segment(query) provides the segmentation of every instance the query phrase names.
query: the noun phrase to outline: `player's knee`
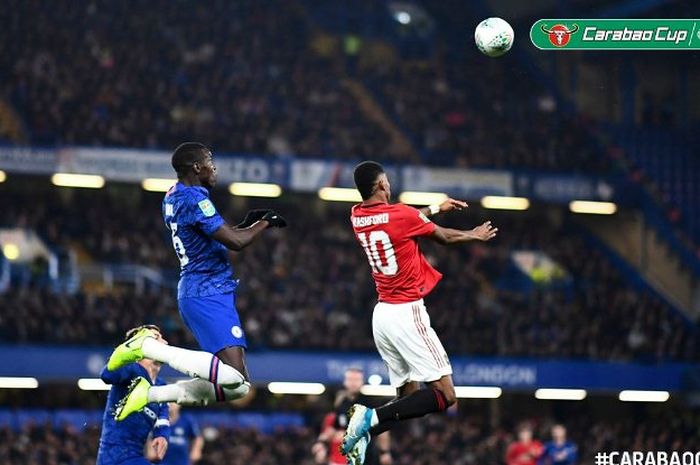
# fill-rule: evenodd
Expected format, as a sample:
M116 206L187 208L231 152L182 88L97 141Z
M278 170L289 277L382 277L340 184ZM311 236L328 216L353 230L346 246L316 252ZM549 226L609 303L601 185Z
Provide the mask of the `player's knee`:
M221 370L220 369L218 384L229 386L232 385L238 385L243 382L248 381L248 377L243 350L241 347L229 347L217 353L216 355L222 363L220 364Z
M235 391L237 391L239 397L237 398L242 398L246 396L247 396L250 391L250 384L246 382L245 383L238 387Z
M246 381L246 377L243 373L233 366L227 363L221 363L219 366L219 370L218 375L216 378L217 384L225 386L235 386L240 384Z
M222 387L226 401L230 401L240 399L246 397L250 391L250 383L246 382L235 388Z
M448 386L450 387L443 387L440 389L442 393L444 396L446 404L446 408L448 408L453 405L457 402L457 399L455 390L453 386Z
M456 395L453 389L449 394L445 394L445 396L447 407L454 405L457 401Z

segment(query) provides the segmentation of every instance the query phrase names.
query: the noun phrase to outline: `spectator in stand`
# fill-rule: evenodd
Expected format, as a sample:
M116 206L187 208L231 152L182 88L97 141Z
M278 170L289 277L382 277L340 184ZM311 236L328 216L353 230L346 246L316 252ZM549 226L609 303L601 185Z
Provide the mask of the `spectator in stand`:
M452 416L434 416L429 422L416 424L394 435L394 463L405 465L469 465L502 463L508 445L513 439L501 425L487 426L482 416ZM662 411L649 409L641 418L594 418L589 415L577 415L570 418L570 429L575 436L583 438L577 463L593 463L595 454L602 450L666 450L691 451L700 449L699 415L697 410L669 406ZM310 450L316 438L313 427L288 428L267 434L250 428L225 429L206 426L203 431L206 441L202 458L197 465L270 465L275 464L316 465ZM47 422L18 424L13 427L0 426L0 465L93 465L100 429L93 427L82 429ZM539 424L547 423L547 417L533 419Z
M538 460L543 452L543 446L541 442L533 438L533 431L530 423L522 423L517 430L517 441L510 444L507 450L505 460L507 465L536 465Z
M49 8L22 0L7 0L4 34L16 40L0 41L0 84L0 96L14 107L31 143L38 146L70 145L172 149L173 141L188 140L194 133L218 151L278 156L331 157L346 159L378 158L395 162L418 162L417 153L429 164L601 172L606 158L598 155L584 119L565 116L537 77L523 72L513 79L511 69L439 55L417 66L412 59L381 60L376 68L349 65L343 61L363 62L360 44L376 41L359 35L346 35L342 54L343 35L338 31L327 31L327 47L314 47L319 27L307 2L213 0L204 4L155 0L140 6L136 15L129 2L93 2L77 5L69 0L54 0ZM411 141L407 144L395 143L386 127L361 108L361 102L374 96L380 110ZM382 13L353 9L358 21ZM383 45L398 56L392 44ZM440 42L441 28L437 28L436 42Z
M0 67L8 71L0 76L0 94L11 103L26 125L29 140L37 145L71 145L172 148L173 141L188 140L194 132L220 152L350 158L376 156L405 160L410 155L392 148L386 131L363 114L354 95L347 89L335 56L321 57L308 45L314 34L300 5L281 0L241 1L214 0L203 4L155 0L140 6L136 15L133 5L115 2L94 2L77 5L69 0L55 0L50 8L18 0L6 4L5 37L15 37L14 46L0 40Z
M444 337L445 348L454 354L579 358L610 360L698 360L697 337L679 315L652 293L639 293L600 250L589 245L577 224L558 221L533 211L526 214L489 213L489 218L509 233L487 248L472 246L451 254L425 243L426 254L446 272L459 269L465 280L442 282L432 305L454 310L433 314L433 324ZM301 197L298 202L280 201L271 205L296 222L285 234L272 234L267 247L252 246L246 254L234 256L236 274L250 278L242 281L241 314L252 348L359 350L374 350L369 326L373 287L369 277L356 272L366 267L366 257L354 248L353 238L347 231L347 205L318 204ZM171 270L175 267L170 237L152 232L163 230L157 214L144 216L143 211L159 212L161 197L138 190L85 192L33 187L27 191L4 182L0 200L0 226L34 228L54 247L75 248L92 257L95 262L143 265ZM14 286L0 298L0 340L11 342L110 344L118 342L120 330L149 320L161 326L176 346L193 343L181 325L174 300L174 291L167 287L138 290L116 284L112 290L94 284L73 295L54 294L45 288ZM542 250L570 273L571 285L566 289L542 288L526 294L502 284L510 269L512 250ZM213 195L226 217L235 217L258 204L215 191ZM468 216L472 221L486 217L474 206ZM460 219L444 218L445 226L460 227ZM27 209L22 206L43 204L44 208ZM324 263L324 267L306 266L310 263Z
M551 429L552 440L546 443L543 452L538 461L538 465L576 465L578 462L578 448L576 444L567 439L567 432L565 427L561 424L556 424Z

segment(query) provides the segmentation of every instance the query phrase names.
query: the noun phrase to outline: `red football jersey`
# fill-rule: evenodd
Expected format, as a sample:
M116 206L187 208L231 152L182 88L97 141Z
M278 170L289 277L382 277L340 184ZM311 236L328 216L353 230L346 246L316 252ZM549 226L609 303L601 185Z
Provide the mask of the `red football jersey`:
M418 237L432 234L436 226L423 214L415 208L402 204L377 203L369 205L355 205L351 212L351 221L356 237L367 255L376 285L379 301L389 303L405 303L418 300L427 295L441 279L442 275L430 265L421 252L417 242Z
M543 444L536 440L534 440L528 443L516 442L509 445L506 455L506 465L536 465L537 461L543 452Z
M329 441L328 452L328 464L347 464L347 460L343 455L341 451L342 439L342 429L340 432L336 431ZM329 429L335 430L336 416L335 411L327 414L324 418L321 430L323 433Z

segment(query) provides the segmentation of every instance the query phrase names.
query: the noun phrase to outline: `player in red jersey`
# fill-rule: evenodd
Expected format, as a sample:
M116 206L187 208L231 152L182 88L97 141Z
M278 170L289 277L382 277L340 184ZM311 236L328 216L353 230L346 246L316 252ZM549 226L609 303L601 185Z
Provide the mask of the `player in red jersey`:
M536 465L539 458L545 451L541 442L533 438L533 432L532 427L528 424L522 424L517 431L518 441L512 443L508 446L505 459L507 465Z
M488 221L471 230L459 230L441 227L432 222L427 216L467 208L466 202L448 199L441 204L419 210L403 204L390 204L391 186L382 166L376 162L366 161L355 167L354 180L364 202L352 207L351 220L356 237L367 255L378 292L378 302L374 308L372 325L375 344L388 369L391 385L397 388L397 399L376 409L372 409L360 404L353 405L349 412L349 420L342 446L342 452L352 464L362 464L370 437L390 429L400 421L423 416L430 413L443 411L456 402L450 362L440 341L430 323L423 299L438 283L442 275L430 265L421 252L417 241L418 237L426 237L444 245L468 242L474 240L487 241L495 237L497 230ZM428 387L421 389L418 383L425 383Z

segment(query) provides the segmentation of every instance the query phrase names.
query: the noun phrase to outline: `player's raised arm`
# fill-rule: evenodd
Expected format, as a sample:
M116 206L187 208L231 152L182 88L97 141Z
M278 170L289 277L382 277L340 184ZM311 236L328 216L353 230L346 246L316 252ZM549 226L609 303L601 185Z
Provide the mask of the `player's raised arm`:
M233 227L224 222L218 229L211 234L211 237L222 244L230 250L237 251L241 250L251 244L263 231L269 227L286 227L286 220L274 211L269 210L261 219L246 227Z
M474 240L487 241L495 237L498 231L498 228L493 227L490 221L486 221L486 222L470 230L461 230L446 228L436 225L432 234L427 237L441 244L446 245L468 242Z
M462 210L468 207L467 203L463 201L449 198L438 205L431 205L420 209L421 213L428 217L440 213L444 213L456 210Z
M173 242L177 250L187 247L177 247L182 240L177 235L178 225L193 225L204 234L211 237L231 250L238 251L250 245L261 232L269 227L286 227L286 220L272 210L253 210L249 212L243 222L235 227L227 224L217 211L210 199L208 192L217 184L216 168L211 151L201 143L188 142L180 145L175 151L172 157L172 165L178 176L178 184L190 188L182 201L185 206L180 214L174 200L168 200L172 191L167 194L164 203L164 217L173 237Z

